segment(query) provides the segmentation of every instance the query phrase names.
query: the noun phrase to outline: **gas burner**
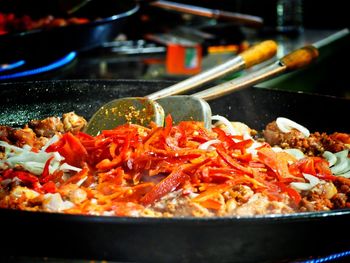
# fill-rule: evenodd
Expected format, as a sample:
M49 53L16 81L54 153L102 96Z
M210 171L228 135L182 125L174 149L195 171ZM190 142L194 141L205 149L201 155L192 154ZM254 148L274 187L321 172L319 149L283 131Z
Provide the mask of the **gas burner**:
M342 263L349 262L350 251L345 251L343 252L337 253L322 257L301 261L296 261L294 262L303 263L314 263L333 262L337 262Z
M32 61L19 60L10 63L6 63L0 64L0 81L3 81L19 79L23 79L42 74L50 72L63 67L71 63L76 58L77 54L74 50L71 52L58 58L48 58L40 60Z

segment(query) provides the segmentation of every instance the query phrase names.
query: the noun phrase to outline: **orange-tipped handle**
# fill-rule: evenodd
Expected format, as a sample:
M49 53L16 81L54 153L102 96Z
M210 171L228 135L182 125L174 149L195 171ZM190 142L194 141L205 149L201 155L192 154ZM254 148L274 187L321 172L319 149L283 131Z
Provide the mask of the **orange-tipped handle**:
M301 68L310 64L315 60L316 60L319 55L319 52L317 48L311 45L301 48L296 50L280 59L280 61L283 65L287 67L287 70L295 70Z
M243 59L245 63L245 68L248 68L260 63L271 58L276 55L277 51L277 44L275 41L271 40L266 40L241 53L239 54Z

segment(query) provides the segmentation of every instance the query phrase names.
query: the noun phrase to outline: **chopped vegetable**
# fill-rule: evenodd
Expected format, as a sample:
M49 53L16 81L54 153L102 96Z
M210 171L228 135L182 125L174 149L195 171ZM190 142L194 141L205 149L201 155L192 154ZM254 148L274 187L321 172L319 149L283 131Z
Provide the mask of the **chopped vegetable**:
M334 153L326 151L322 156L310 156L298 148L283 149L281 145L273 147L261 139L256 139L250 134L251 129L243 124L232 123L222 116L214 116L212 120L219 120L221 124L216 126L211 130L205 129L202 123L190 121L174 125L170 115L166 117L165 127L143 127L138 125L126 124L110 130L105 130L95 137L81 132L58 132L39 149L26 145L19 147L0 140L0 183L0 207L63 213L126 216L217 216L250 215L265 213L295 212L319 209L331 209L332 199L346 182L344 177L350 177L350 164L348 156L348 149ZM308 130L285 118L278 118L277 122L284 133L296 128L308 137ZM318 206L312 206L313 198L317 198ZM339 181L339 176L343 176L343 181Z

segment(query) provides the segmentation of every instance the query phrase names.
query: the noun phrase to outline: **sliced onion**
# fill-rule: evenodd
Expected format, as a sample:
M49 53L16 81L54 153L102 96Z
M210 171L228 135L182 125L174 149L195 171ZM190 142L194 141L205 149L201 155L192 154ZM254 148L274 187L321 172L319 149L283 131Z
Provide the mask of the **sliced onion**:
M291 185L290 186L296 190L303 191L307 191L312 189L314 187L310 185L312 184L306 183L297 182L293 182L289 184Z
M208 150L209 151L211 147L210 146L214 144L220 143L222 141L215 139L214 140L210 140L200 145L199 145L198 149L204 150Z
M7 150L11 150L15 153L20 153L24 151L25 151L25 149L12 145L11 145L4 141L0 141L0 146L4 147L5 149L5 150L9 151ZM8 154L12 154L10 153L5 153Z
M255 141L254 141L252 145L250 147L246 149L247 153L251 153L253 155L257 155L257 148L261 147L262 145L262 143Z
M338 175L346 173L349 171L350 171L350 159L347 157L348 155L349 150L344 150L340 152L333 154L335 155L337 159L335 164L331 168L332 173L336 175Z
M330 167L334 165L336 163L337 159L336 155L331 152L327 151L325 151L322 156L328 161Z
M78 185L80 187L86 180L88 177L89 176L86 176L82 178L75 184Z
M292 128L296 129L302 133L305 137L309 137L310 135L310 133L308 129L301 125L289 119L283 117L279 117L276 119L276 123L278 127L282 132L286 133L290 132Z
M278 153L279 152L283 152L283 149L280 147L275 146L271 148L274 152Z
M284 152L286 152L291 155L295 157L298 160L303 159L305 156L303 152L301 150L292 148L293 149L284 149Z
M216 120L221 122L227 127L228 131L231 135L237 135L237 133L233 127L230 121L226 118L222 116L218 115L215 115L211 117L212 120Z
M68 201L63 201L61 195L58 193L53 193L55 194L47 193L49 194L45 194L44 197L43 208L49 211L55 212L59 212L74 207L74 205L72 202Z
M315 186L320 182L319 178L316 177L310 174L304 173L303 174L304 178L308 180L311 186L312 184L313 188Z
M38 175L42 174L46 163L51 157L52 159L50 162L49 168L49 172L52 173L58 169L66 171L70 170L78 172L82 169L66 164L60 164L65 159L58 152L54 152L46 153L44 147L38 152L33 152L30 146L25 146L22 148L8 144L8 143L0 140L0 146L5 147L5 158L2 160L0 160L0 167L13 168L19 166L35 175ZM59 139L59 136L54 137L44 146L48 146Z
M59 170L68 171L70 170L73 171L79 172L83 169L67 164L68 163L63 163L59 168Z
M42 148L41 151L46 151L47 148L52 144L56 142L60 139L58 135L54 135L54 136L50 138Z
M310 183L294 182L290 183L290 186L299 191L306 191L310 190L318 184L319 184L320 180L316 177L312 175L304 173L303 174L304 178L308 180L309 182Z
M338 175L346 178L350 178L350 171L348 171L342 174L340 174Z

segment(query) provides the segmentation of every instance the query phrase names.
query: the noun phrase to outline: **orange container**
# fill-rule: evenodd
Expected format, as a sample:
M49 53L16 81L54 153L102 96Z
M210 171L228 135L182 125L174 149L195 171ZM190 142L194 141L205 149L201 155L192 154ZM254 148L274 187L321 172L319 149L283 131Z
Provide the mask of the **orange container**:
M201 71L202 57L202 48L200 44L186 45L179 43L167 43L166 65L166 69L168 74L191 75L199 73Z

